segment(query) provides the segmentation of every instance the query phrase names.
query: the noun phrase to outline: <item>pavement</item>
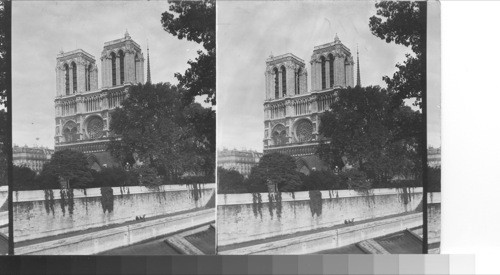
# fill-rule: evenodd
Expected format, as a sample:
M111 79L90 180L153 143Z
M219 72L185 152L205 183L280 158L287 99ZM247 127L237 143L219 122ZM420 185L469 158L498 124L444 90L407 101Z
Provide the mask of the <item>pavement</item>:
M404 230L399 232L376 238L334 249L321 251L313 254L384 254L422 254L423 244L421 239L414 233L408 230ZM375 251L368 250L362 245L367 242L371 243L380 248Z
M181 238L186 241L188 245L192 246L196 250L200 252L199 254L215 254L215 230L213 226L205 226L200 227L157 238L129 246L110 250L97 255L144 255L148 256L155 255L183 255L190 254L191 250L187 251L183 248L176 244L178 243L167 241L171 238Z
M410 213L417 213L415 212L409 212L407 213L397 214L393 215L385 216L367 220L357 221L351 224L346 225L342 224L313 230L311 230L289 234L281 235L264 239L255 240L218 247L218 251L228 251L244 247L247 247L260 244L270 243L290 238L293 238L317 233L324 232L334 229L353 226L353 225L382 220L390 218L408 215ZM352 248L347 247L342 249L352 250L356 252L356 248Z

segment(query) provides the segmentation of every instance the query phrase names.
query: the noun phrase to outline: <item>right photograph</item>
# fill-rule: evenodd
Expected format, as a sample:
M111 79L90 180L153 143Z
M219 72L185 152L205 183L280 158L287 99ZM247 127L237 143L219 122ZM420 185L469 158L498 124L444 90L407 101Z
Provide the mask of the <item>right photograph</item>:
M440 18L439 3L370 1L294 2L223 1L217 3L217 106L217 254L414 254L439 252L440 220Z

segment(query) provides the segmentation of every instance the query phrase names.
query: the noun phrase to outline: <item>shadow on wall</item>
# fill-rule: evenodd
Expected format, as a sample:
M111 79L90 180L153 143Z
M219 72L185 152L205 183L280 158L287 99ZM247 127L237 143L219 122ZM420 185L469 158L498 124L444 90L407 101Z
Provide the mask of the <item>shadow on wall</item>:
M31 239L110 225L132 221L138 216L154 217L163 215L215 206L214 184L199 185L193 192L193 187L182 185L175 185L161 186L156 191L141 186L92 188L83 190L79 189L24 191L16 191L13 206L14 210L15 232L16 241Z
M400 214L421 212L423 188L401 188L399 189L375 189L366 191L342 190L305 191L290 193L285 192L272 194L267 193L219 194L218 201L217 219L218 225L218 239L221 246L235 243L260 239L329 227L344 224L348 221L360 221Z

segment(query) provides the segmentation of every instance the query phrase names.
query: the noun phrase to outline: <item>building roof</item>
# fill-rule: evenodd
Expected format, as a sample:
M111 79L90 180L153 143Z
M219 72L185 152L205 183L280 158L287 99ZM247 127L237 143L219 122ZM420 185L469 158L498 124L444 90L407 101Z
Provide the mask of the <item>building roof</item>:
M87 57L93 60L95 60L95 57L87 52L81 49L78 49L67 52L65 52L61 51L57 56L57 59L65 59L74 56L82 55Z

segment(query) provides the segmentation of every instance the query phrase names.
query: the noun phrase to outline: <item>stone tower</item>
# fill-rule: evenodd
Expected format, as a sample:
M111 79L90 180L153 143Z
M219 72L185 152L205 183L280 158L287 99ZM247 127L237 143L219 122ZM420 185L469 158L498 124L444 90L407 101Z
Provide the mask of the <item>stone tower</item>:
M87 154L90 165L98 171L101 167L118 165L107 151L107 145L111 134L109 130L111 114L115 108L119 107L125 98L129 88L133 84L144 83L144 58L140 46L131 39L127 31L123 38L105 43L101 58L102 87L98 88L98 72L94 56L80 49L66 53L62 52L57 56L56 79L55 119L56 123L55 134L55 150L69 149L80 151Z
M126 32L123 38L104 43L104 48L101 55L102 69L102 88L106 88L128 84L144 83L144 57L140 47L136 42L132 40L128 32Z
M324 169L324 165L316 154L316 150L321 138L318 132L321 113L329 109L335 98L336 91L341 88L354 87L354 61L349 49L341 43L336 34L334 42L314 47L311 59L311 90L307 90L307 74L304 61L290 53L266 59L265 85L266 89L266 98L264 104L264 154L272 152L278 152L294 156L297 160L298 169L302 172L308 174L311 170Z
M56 76L56 92L57 96L65 96L97 89L98 84L98 71L95 58L90 54L80 49L64 53L61 51L57 57Z

